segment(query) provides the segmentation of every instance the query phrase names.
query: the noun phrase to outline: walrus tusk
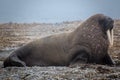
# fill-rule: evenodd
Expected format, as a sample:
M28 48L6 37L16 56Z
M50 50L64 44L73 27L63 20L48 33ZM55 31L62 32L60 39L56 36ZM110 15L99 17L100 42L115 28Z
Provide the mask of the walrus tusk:
M107 34L110 45L111 46L113 46L113 28L110 32L110 30L107 30Z

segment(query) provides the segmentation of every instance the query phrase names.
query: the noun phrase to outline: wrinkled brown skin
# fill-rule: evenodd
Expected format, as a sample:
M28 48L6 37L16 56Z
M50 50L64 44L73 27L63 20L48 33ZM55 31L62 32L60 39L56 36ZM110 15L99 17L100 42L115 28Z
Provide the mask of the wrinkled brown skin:
M4 61L4 67L16 66L20 67L27 66L68 66L72 65L76 63L92 63L108 65L113 65L114 64L108 53L109 43L107 37L107 36L102 28L104 25L98 21L102 19L105 20L104 24L109 24L113 25L112 20L112 19L102 14L96 14L89 18L85 21L74 31L69 33L65 33L57 35L54 35L39 39L35 41L31 42L20 48L12 52L10 56Z

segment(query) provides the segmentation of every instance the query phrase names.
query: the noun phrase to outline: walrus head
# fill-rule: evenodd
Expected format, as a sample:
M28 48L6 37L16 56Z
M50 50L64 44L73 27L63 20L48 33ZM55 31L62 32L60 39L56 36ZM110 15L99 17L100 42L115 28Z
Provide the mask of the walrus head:
M114 20L113 22L112 18L105 16L105 17L100 19L99 22L102 26L103 31L107 36L111 47L112 45L113 47L113 28Z
M91 17L92 19L93 17L93 20L97 21L105 35L107 35L108 40L111 48L112 45L113 47L113 28L114 20L111 18L102 14L97 14Z

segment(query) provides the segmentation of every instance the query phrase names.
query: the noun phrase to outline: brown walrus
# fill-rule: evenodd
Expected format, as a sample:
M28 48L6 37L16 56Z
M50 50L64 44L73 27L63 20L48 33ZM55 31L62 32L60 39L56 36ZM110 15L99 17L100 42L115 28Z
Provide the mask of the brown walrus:
M72 64L79 63L90 63L103 64L112 65L114 64L108 53L109 44L112 45L113 43L113 25L114 21L109 17L102 14L96 14L89 18L80 25L77 29L70 33L65 33L57 35L53 35L43 38L37 40L29 43L11 53L11 54L4 62L4 67L12 66L16 66L20 67L25 66L68 66Z

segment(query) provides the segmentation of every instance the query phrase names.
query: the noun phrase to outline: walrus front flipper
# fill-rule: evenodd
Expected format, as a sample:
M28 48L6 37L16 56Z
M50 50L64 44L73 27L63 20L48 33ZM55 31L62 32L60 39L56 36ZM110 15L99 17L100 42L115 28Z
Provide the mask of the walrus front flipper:
M13 66L22 67L26 67L26 64L22 61L16 56L11 56L9 57L5 60L3 64L5 69L5 67L8 67Z
M110 54L106 54L104 58L103 59L103 63L109 65L115 65L114 61L112 59L109 55Z
M77 52L72 59L71 64L70 62L70 66L78 64L83 64L88 63L89 57L89 53L85 52L87 51L82 50L81 51L77 51Z

